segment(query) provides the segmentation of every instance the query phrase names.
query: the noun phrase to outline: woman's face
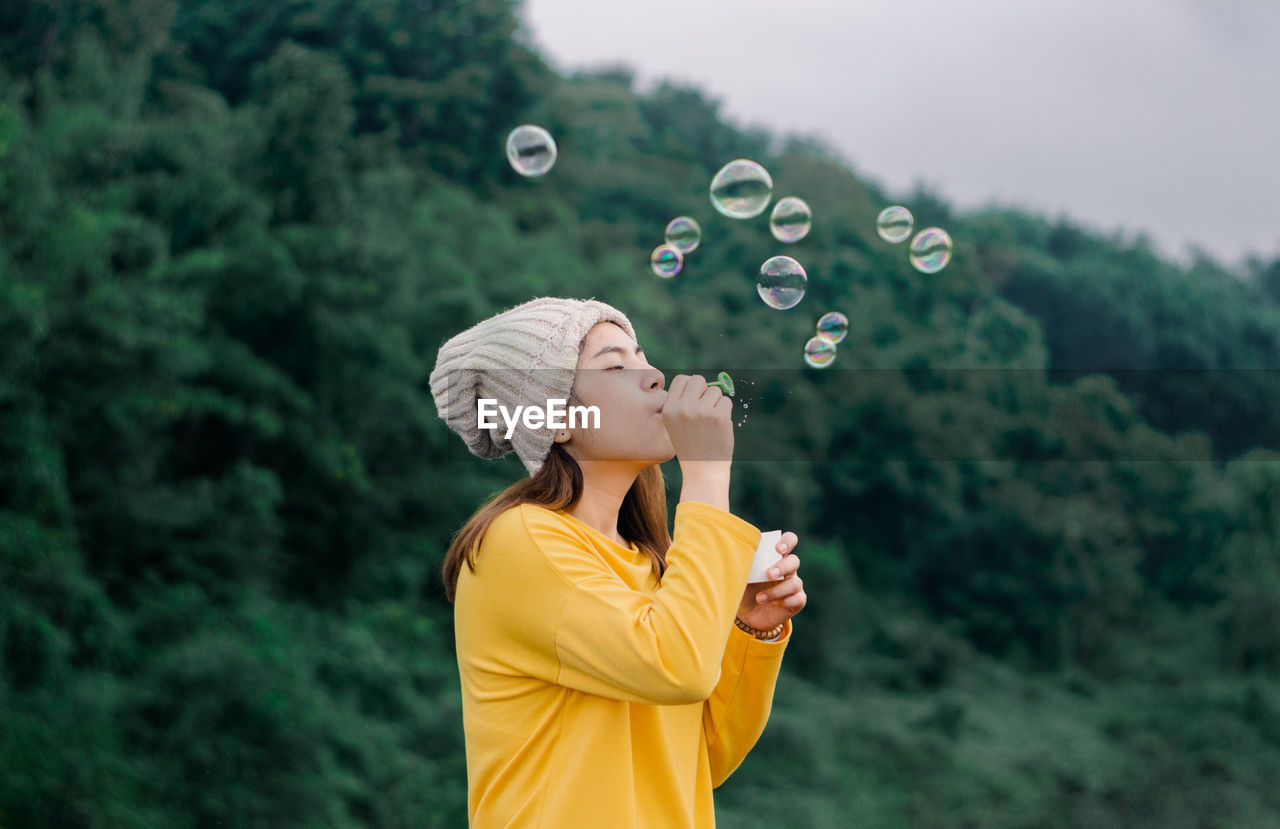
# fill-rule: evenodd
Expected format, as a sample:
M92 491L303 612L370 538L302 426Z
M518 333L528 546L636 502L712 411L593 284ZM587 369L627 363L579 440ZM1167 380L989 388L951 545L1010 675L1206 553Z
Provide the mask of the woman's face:
M584 427L580 421L575 428L558 430L555 439L559 442L569 439L565 447L575 459L582 461L639 461L647 465L671 459L676 454L659 410L666 399L665 378L661 371L649 365L642 348L619 326L610 322L600 322L589 331L581 347L570 406L594 406L599 409L599 428Z

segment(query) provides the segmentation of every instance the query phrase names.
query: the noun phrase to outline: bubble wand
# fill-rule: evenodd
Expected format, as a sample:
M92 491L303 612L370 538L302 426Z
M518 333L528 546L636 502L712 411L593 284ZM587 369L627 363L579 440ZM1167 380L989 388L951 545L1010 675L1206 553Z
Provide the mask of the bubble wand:
M730 376L726 371L719 372L716 380L708 383L708 387L715 386L721 388L722 391L730 396L734 396L734 385Z

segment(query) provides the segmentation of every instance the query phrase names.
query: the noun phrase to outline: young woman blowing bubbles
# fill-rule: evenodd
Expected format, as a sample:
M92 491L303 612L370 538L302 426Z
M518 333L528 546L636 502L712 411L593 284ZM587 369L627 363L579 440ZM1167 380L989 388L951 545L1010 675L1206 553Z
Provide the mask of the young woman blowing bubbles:
M478 456L493 458L514 450L530 474L483 505L460 529L446 553L442 579L454 608L468 777L468 815L472 828L708 829L715 826L712 792L739 766L765 727L793 616L806 606L793 532L785 532L776 547L783 555L766 585L745 583L762 531L728 511L733 437L731 401L698 375L677 375L664 390L664 374L649 364L626 315L600 301L540 297L496 315L451 338L440 349L430 385L440 414ZM477 408L482 397L510 410L561 400L599 409L598 421L566 428L480 427ZM660 463L678 457L683 485L671 535Z

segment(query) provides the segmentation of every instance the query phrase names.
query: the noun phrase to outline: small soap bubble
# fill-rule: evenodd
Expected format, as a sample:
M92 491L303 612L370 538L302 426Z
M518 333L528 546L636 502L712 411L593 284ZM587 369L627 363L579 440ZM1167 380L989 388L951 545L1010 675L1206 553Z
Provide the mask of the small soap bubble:
M746 159L736 159L727 164L713 177L710 187L710 198L717 211L731 218L748 219L760 215L767 207L772 196L773 181L765 168L756 162Z
M775 256L765 261L760 268L757 284L758 295L770 307L781 310L788 309L799 303L804 296L807 285L807 275L802 267L795 259L785 256Z
M883 239L892 243L902 242L910 236L914 222L913 216L907 208L900 206L890 206L881 211L877 218L877 233Z
M941 228L931 227L921 231L911 241L909 258L913 266L922 273L933 274L943 269L951 259L953 244L950 235Z
M773 236L780 241L786 243L794 243L804 238L811 230L812 214L806 202L796 197L787 197L780 200L773 209L770 220L770 229Z
M701 229L699 223L691 217L681 216L672 220L667 226L665 232L665 241L683 254L691 253L698 247L701 237Z
M541 176L550 170L555 163L557 156L557 149L554 139L544 128L534 125L521 125L512 130L507 139L506 146L507 157L514 170L521 175L528 177Z
M847 335L849 323L847 317L839 312L832 311L825 314L819 319L816 326L817 336L824 338L833 344L841 342Z
M675 276L681 271L683 263L683 256L678 248L667 243L656 247L651 254L651 268L656 275L663 278L670 278Z
M804 350L804 360L807 365L817 368L824 368L832 363L836 355L836 346L831 341L819 336L814 336L806 342Z

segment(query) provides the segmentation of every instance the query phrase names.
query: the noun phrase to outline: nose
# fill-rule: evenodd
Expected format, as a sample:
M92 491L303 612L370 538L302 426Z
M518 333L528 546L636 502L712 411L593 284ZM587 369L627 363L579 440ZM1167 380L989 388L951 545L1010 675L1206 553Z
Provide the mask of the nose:
M665 388L665 377L661 371L650 366L645 377L645 388L648 390Z

